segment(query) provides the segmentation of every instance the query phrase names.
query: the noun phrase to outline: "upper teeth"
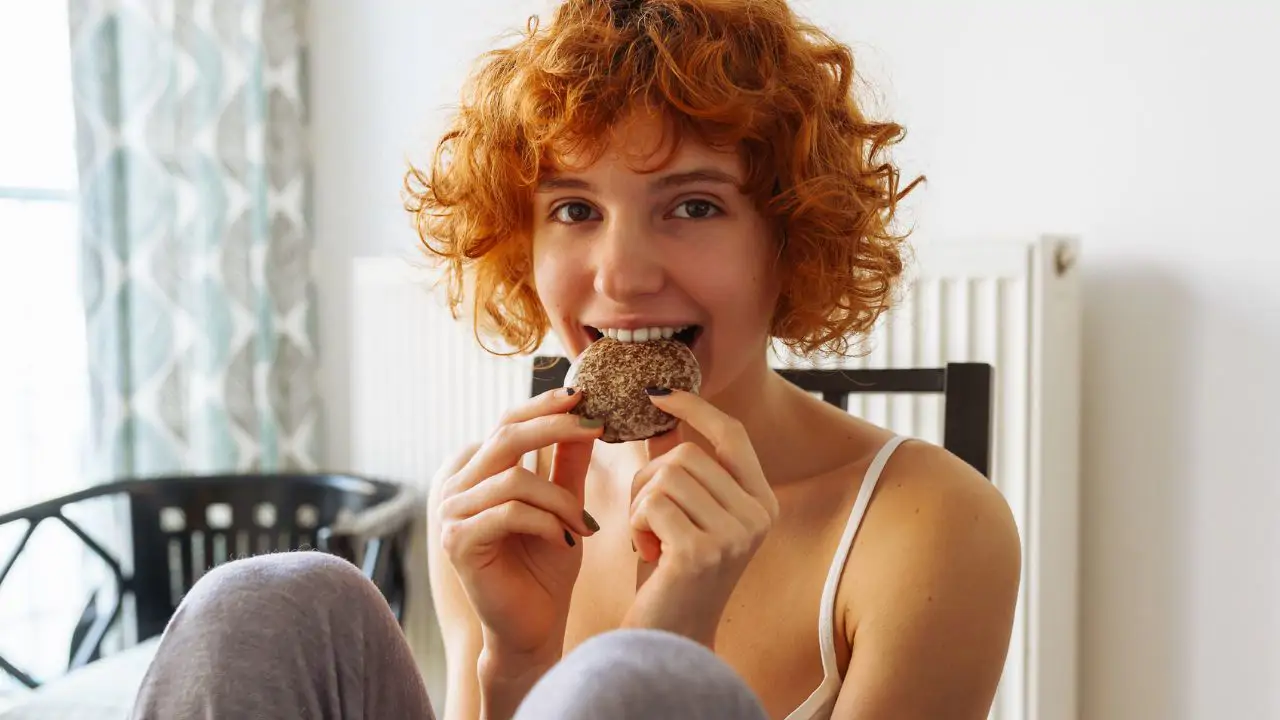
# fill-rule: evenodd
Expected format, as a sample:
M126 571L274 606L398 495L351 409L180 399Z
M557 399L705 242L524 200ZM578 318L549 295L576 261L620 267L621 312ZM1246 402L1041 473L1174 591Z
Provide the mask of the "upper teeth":
M677 333L686 329L691 326L680 326L676 327L655 327L632 329L608 328L598 328L599 332L604 336L622 342L644 342L663 338L670 339Z

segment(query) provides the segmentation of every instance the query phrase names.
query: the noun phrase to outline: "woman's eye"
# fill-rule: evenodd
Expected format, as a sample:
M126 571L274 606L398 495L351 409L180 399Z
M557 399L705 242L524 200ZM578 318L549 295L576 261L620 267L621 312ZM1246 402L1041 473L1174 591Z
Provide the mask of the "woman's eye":
M569 224L579 223L594 219L595 215L593 208L585 203L579 202L569 202L561 205L556 208L553 213L553 219L558 222Z
M709 201L696 199L686 201L679 204L676 209L675 216L684 219L703 219L714 216L720 212L719 208Z

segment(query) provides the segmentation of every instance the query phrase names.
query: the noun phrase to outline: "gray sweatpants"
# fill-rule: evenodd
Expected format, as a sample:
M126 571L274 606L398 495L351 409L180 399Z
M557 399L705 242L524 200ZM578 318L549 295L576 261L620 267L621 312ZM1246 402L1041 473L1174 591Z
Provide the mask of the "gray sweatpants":
M140 690L132 718L151 720L289 718L299 720L430 720L435 717L422 680L401 630L377 589L348 562L317 552L293 552L238 560L219 566L196 583L169 624ZM516 720L709 720L713 718L763 720L766 716L754 694L732 670L704 646L666 632L629 630L601 634L569 654L534 687L519 709Z

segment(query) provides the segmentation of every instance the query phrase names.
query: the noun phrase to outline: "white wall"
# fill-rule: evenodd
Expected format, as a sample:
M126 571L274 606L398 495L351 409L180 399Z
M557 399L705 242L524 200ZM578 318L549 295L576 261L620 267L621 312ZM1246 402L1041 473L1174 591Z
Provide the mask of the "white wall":
M1034 2L903 0L892 3L798 0L795 6L854 45L884 109L910 130L898 159L931 179L910 204L920 234L932 236L1023 235L1049 231L1082 235L1086 281L1086 352L1082 716L1094 720L1280 717L1280 580L1280 370L1280 288L1269 282L1280 273L1280 230L1270 211L1280 191L1280 100L1274 87L1280 60L1280 3L1261 0L1085 1ZM469 60L498 32L517 25L544 0L324 2L316 3L312 20L317 242L320 254L325 382L329 393L329 461L336 468L347 464L345 262L356 254L413 252L414 239L398 196L406 158L424 158L443 106L453 101Z

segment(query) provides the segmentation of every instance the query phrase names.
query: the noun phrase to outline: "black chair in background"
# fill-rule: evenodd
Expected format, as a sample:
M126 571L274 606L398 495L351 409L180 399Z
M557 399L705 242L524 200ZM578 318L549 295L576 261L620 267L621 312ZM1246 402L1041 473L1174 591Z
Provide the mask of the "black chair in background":
M984 363L949 363L943 367L899 369L786 369L778 371L780 375L806 391L821 394L824 401L847 411L849 395L857 393L872 394L898 393L943 395L945 421L942 446L989 478L992 442L993 367ZM540 356L534 359L531 393L535 395L562 386L571 361L562 357Z
M0 568L1 585L37 527L47 521L62 525L106 564L115 583L110 612L98 615L96 602L91 599L70 641L68 672L100 658L105 633L121 618L124 598L131 595L138 642L160 635L190 586L210 569L233 558L279 551L312 549L337 555L355 563L380 589L399 618L406 584L401 570L403 549L394 537L369 539L358 554L351 539L332 531L331 526L345 514L362 511L391 499L401 488L394 483L346 475L320 474L270 474L160 477L109 482L0 516L0 527L25 520L28 524L15 549ZM126 575L119 560L68 515L67 509L78 504L115 498L127 502L130 523L132 572ZM33 689L41 683L0 655L0 669Z

